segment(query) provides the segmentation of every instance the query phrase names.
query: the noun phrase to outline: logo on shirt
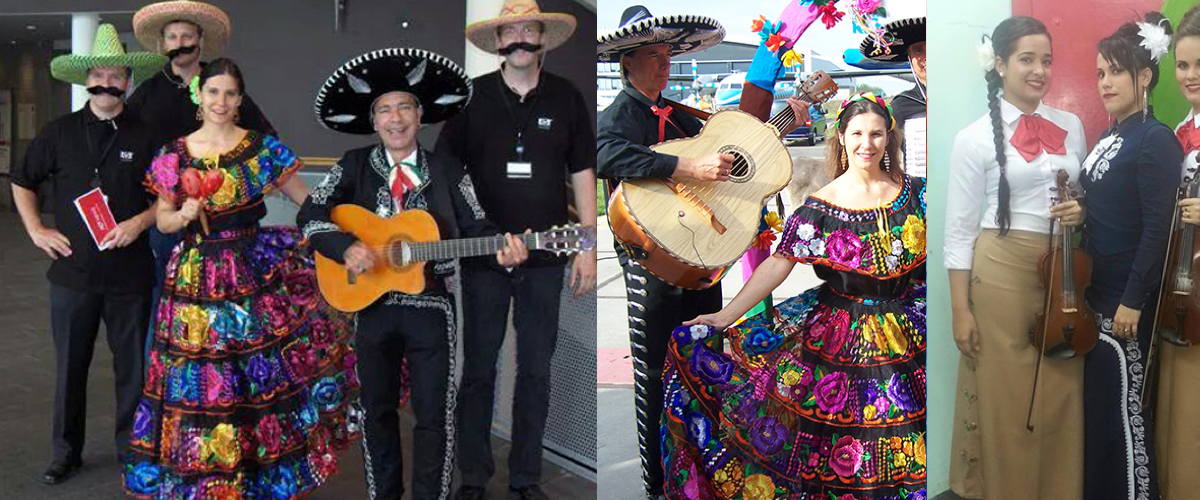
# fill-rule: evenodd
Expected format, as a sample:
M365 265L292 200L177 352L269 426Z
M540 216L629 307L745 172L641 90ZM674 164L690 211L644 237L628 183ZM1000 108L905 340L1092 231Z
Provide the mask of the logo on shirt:
M548 117L539 117L537 125L540 130L546 131L550 130L552 125L553 119Z
M131 162L134 155L132 151L120 151L119 156L120 160L124 162Z

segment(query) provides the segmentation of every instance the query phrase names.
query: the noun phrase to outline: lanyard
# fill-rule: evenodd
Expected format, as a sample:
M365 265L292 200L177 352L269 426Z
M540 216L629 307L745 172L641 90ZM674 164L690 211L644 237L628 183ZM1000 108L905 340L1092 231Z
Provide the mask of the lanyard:
M523 119L518 120L516 111L508 96L509 91L505 86L502 75L498 80L498 85L500 88L502 100L505 104L508 111L514 122L517 123L517 141L515 151L518 156L518 161L524 161L524 157L523 132L532 116L535 112L537 104L541 96L541 92L536 92L536 87L530 91L535 93L528 112ZM539 87L541 82L539 77Z
M113 132L107 142L103 147L98 157L96 157L93 166L93 177L91 183L91 187L101 187L101 178L99 173L99 169L103 164L107 156L116 142L119 130L114 117L112 120L108 120L108 124L113 128ZM95 152L92 148L93 144L91 138L93 132L91 128L94 124L85 124L85 128L89 152ZM105 126L102 122L99 126Z

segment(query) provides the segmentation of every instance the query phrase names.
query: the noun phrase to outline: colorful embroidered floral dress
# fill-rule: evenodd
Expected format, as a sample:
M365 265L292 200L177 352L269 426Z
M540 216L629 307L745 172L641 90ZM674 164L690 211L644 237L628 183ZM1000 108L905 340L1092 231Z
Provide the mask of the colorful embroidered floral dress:
M925 286L909 277L925 260L924 179L909 177L891 205L875 210L848 210L811 196L789 217L775 255L810 264L825 283L726 330L721 336L709 326L678 327L668 349L664 388L663 440L667 496L676 499L760 499L859 500L863 499L924 500L926 479L925 435ZM730 351L722 351L722 336Z
M154 322L154 340L142 398L136 411L124 482L127 493L137 498L168 499L291 499L303 496L337 470L336 452L348 444L347 404L358 386L347 318L329 309L317 292L312 257L294 228L259 227L257 222L267 214L263 197L289 178L302 165L294 154L274 137L250 131L234 150L218 158L224 182L205 204L211 232L204 236L197 221L188 226L168 265L162 298ZM181 172L185 167L211 168L215 160L191 158L183 137L163 147L151 166L147 181L154 193L172 193L182 201Z

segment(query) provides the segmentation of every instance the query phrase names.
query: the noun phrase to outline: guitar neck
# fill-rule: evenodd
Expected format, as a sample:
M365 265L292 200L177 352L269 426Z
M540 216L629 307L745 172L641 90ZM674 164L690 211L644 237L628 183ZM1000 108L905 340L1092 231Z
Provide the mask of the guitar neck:
M420 261L443 260L490 255L494 254L505 246L505 238L501 235L494 236L425 242L408 242L404 244L408 247L410 261ZM538 244L539 233L525 233L516 236L523 241L528 249L538 249Z
M768 123L774 127L781 138L783 136L782 131L790 128L797 118L790 105L786 105L780 112L770 118ZM806 93L801 91L797 86L797 92L793 96L811 103L816 100ZM818 104L809 104L813 106Z

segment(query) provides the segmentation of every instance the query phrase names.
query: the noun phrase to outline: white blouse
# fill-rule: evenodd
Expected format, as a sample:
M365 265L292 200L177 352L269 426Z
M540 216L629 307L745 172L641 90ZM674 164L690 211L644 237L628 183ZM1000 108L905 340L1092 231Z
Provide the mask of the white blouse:
M957 133L950 157L945 231L944 264L948 270L968 270L972 268L975 241L982 229L1000 229L995 219L998 212L1000 168L996 160L991 115L985 115ZM1006 159L1006 176L1010 190L1009 204L1011 216L1010 229L1044 233L1049 231L1049 211L1056 172L1065 168L1072 183L1077 180L1080 166L1087 152L1083 124L1076 115L1040 104L1034 112L1068 132L1065 141L1066 155L1056 155L1043 152L1031 162L1027 162L1009 142L1019 122L1021 111L1003 98L999 98Z

